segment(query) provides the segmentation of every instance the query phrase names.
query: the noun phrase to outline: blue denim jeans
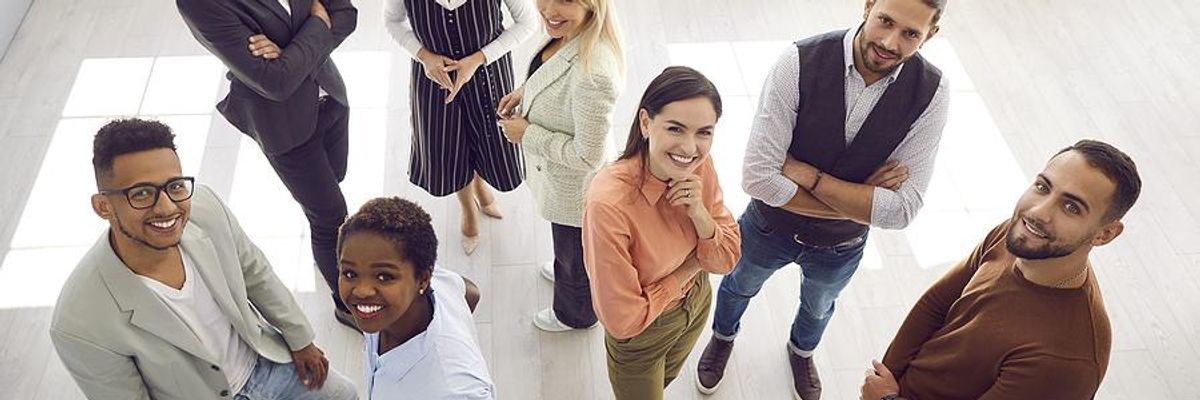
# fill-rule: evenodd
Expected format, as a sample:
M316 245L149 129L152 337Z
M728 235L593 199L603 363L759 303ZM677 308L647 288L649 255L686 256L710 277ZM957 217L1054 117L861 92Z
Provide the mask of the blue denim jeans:
M356 400L357 394L354 384L345 377L330 368L322 388L315 390L310 390L302 384L293 363L280 364L259 356L250 378L241 390L234 396L235 400Z
M792 235L782 230L778 234L751 203L739 219L742 256L732 272L722 279L718 292L713 325L714 337L725 340L732 340L738 332L741 319L750 301L759 291L765 282L775 271L794 262L800 265L802 274L800 304L791 328L789 340L790 346L801 351L811 351L815 349L834 311L836 298L852 277L862 257L868 234L834 246L824 247L811 246L797 242Z

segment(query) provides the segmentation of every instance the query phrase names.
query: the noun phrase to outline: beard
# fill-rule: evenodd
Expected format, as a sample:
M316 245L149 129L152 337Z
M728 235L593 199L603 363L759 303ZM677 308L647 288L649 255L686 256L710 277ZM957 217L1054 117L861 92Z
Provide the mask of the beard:
M898 53L887 50L882 47L864 40L860 46L860 55L865 68L874 73L887 75L891 73L900 65L910 59L902 57ZM877 64L872 61L870 54L874 52L874 49L878 49L883 53L896 56L896 61L888 66Z
M125 225L119 216L114 215L117 221L117 225L120 232L126 237L146 247L159 251L163 251L179 246L179 240L167 246L156 246L141 238L133 234Z
M1023 229L1023 221L1017 217L1006 235L1005 242L1006 249L1015 256L1022 259L1031 260L1039 260L1063 257L1074 253L1078 248L1082 246L1083 242L1075 243L1061 243L1057 241L1052 237L1047 238L1046 243L1036 246L1029 243L1029 238L1018 237L1016 233L1018 229ZM1036 227L1040 230L1043 227Z

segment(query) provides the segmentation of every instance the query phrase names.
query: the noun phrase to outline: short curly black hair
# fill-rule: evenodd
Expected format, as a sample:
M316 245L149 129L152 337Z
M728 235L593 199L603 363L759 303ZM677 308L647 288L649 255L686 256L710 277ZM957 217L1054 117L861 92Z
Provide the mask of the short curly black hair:
M111 178L114 159L120 155L161 148L168 148L175 152L174 135L170 127L158 121L134 118L114 120L103 126L95 135L93 145L93 157L92 161L97 185L101 187L102 181Z
M346 238L355 233L368 232L379 234L393 243L398 254L412 263L419 277L428 276L432 274L437 255L437 238L429 215L418 205L410 201L397 197L382 197L369 200L339 228L338 247L339 257L345 242Z

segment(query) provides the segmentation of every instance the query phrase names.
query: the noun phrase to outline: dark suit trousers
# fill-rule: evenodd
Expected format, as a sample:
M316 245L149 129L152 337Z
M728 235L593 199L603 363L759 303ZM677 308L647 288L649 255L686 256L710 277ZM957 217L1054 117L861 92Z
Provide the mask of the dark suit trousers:
M556 316L562 323L573 328L587 328L597 323L597 317L594 312L590 290L590 281L584 266L581 228L551 223L553 247L555 256L554 273L555 277L553 307Z
M339 184L346 176L348 151L348 107L329 97L324 95L320 100L317 129L308 141L295 148L281 154L267 155L267 159L292 195L302 208L309 222L312 251L318 268L332 292L334 303L340 309L347 309L338 296L337 283L338 278L336 248L338 229L347 216L347 207Z

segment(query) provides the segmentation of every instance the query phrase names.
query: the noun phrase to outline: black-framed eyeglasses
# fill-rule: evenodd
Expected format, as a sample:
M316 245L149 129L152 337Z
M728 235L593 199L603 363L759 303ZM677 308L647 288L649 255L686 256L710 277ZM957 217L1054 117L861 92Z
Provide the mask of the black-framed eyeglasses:
M190 199L193 193L194 177L178 177L167 181L163 185L141 184L122 189L101 190L100 194L111 195L120 194L124 196L132 208L140 210L155 207L160 197L160 193L165 192L170 200L177 203Z

